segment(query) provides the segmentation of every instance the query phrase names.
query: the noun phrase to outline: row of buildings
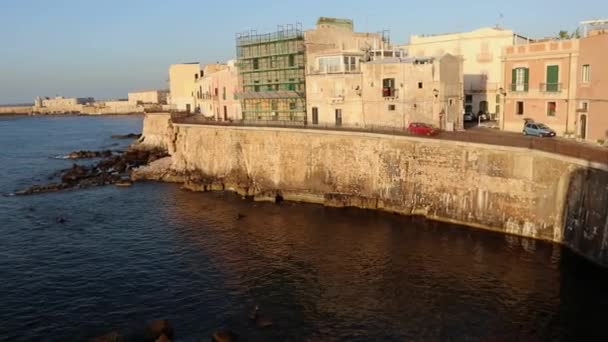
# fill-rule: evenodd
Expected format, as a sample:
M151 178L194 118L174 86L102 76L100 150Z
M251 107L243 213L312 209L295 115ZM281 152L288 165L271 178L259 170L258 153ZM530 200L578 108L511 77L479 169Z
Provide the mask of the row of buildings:
M155 110L159 111L168 105L169 90L143 90L139 91L129 92L127 99L106 100L98 101L91 97L81 98L76 98L59 96L53 97L37 97L34 101L34 105L31 111L38 114L72 113L93 114L119 114L142 113L146 111Z
M236 35L236 60L202 66L198 63L175 64L170 67L170 103L173 110L198 113L213 120L279 121L285 124L347 126L366 128L377 126L404 128L411 122L428 122L446 130L463 129L463 113L484 114L497 120L501 129L520 132L526 119L543 122L553 127L560 135L590 140L605 140L608 134L607 91L608 71L601 61L602 55L608 48L607 21L584 22L582 38L533 40L499 27L479 29L471 32L410 37L409 45L393 45L387 33L356 33L352 20L320 17L314 29L304 31L300 25L280 26L276 32L260 34L254 31Z

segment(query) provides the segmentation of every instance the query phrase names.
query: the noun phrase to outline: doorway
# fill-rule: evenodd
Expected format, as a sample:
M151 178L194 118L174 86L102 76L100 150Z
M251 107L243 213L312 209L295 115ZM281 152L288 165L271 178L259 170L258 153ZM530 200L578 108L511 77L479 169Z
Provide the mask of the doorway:
M341 126L342 124L342 110L340 109L336 109L335 112L335 122L336 126Z
M191 112L191 104L186 104L186 112L189 113Z
M581 115L580 120L580 137L584 140L586 140L587 122L587 115Z

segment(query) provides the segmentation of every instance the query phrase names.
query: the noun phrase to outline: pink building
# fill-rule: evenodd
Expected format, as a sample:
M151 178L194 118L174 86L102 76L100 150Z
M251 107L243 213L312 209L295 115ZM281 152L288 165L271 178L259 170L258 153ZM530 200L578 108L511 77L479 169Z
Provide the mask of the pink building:
M242 119L242 115L240 102L235 99L235 94L239 92L238 71L233 61L230 61L226 64L210 64L205 66L202 72L202 76L195 82L195 111L205 116L219 121L238 120Z
M544 123L551 127L561 136L574 136L576 132L576 84L579 53L579 39L570 40L550 40L525 45L505 47L504 56L504 89L507 95L505 99L505 108L502 125L503 130L518 132L522 131L525 119L531 119L535 121Z
M608 141L608 63L606 62L608 54L608 30L596 30L588 33L588 36L580 39L580 49L577 70L577 108L576 112L577 120L577 134L580 138L592 141L597 141L604 142Z

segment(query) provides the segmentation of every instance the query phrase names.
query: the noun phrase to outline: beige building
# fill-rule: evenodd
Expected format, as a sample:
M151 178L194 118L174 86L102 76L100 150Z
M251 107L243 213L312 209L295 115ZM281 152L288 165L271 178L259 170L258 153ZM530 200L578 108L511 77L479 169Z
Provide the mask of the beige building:
M483 28L468 32L433 35L414 35L410 37L409 45L404 46L410 57L429 56L441 56L447 53L463 57L463 71L464 111L475 114L486 113L497 119L500 118L502 98L501 88L503 76L501 58L504 47L528 43L529 39L515 34L512 30L497 28Z
M33 111L37 113L79 113L83 112L83 108L84 106L93 104L95 102L94 98L90 97L86 98L66 98L62 96L57 96L53 98L46 97L44 98L36 98L34 107Z
M375 33L360 33L354 32L352 20L321 18L315 30L307 31L305 35L307 60L306 89L308 124L366 127L381 126L404 128L411 122L427 122L446 129L462 128L462 60L458 57L447 55L436 58L404 58L403 51L391 47L387 38Z
M139 104L167 104L168 92L167 90L144 90L140 91L128 92L128 101Z
M200 77L195 83L195 111L207 117L212 117L219 121L236 120L240 120L242 117L240 101L235 98L235 94L239 92L239 86L238 71L234 59L224 64L210 64L205 66L203 70L203 77Z
M170 93L170 104L173 110L184 112L192 112L195 108L195 83L202 74L201 68L199 63L184 63L180 64L174 64L170 66L169 71Z
M558 136L574 136L576 132L576 101L579 49L579 39L570 40L549 40L525 45L506 47L504 54L504 73L505 87L508 93L505 102L504 120L501 124L502 129L515 132L522 132L525 119L529 119L546 124L555 130Z

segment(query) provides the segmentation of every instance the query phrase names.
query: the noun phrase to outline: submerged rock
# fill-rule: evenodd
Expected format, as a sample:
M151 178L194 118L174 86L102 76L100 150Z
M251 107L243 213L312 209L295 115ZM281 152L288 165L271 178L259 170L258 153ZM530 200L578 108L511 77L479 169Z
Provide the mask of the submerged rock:
M128 133L130 134L120 135L112 135L111 138L114 139L137 139L141 138L142 134Z
M65 157L68 159L84 159L101 158L105 158L110 157L114 154L111 150L97 151L87 151L83 150L81 151L75 151L70 153Z
M121 334L117 332L111 332L107 334L102 336L96 337L91 340L94 342L122 342L126 341L126 338Z
M169 340L172 340L174 336L174 332L172 327L169 321L165 319L159 319L161 320L156 320L149 322L144 331L143 341L156 341L162 336Z
M229 330L221 330L214 332L212 335L212 341L215 342L237 342L239 339L238 335L233 332Z

